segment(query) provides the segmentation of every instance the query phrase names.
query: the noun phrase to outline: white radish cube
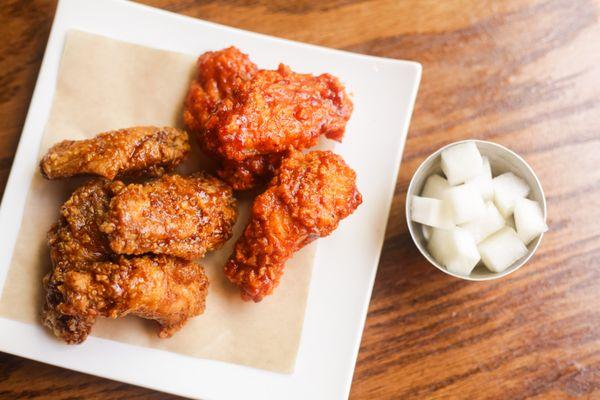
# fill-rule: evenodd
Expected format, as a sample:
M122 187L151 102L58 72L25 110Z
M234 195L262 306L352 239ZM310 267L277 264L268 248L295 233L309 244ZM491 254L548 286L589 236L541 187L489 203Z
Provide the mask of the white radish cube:
M505 227L478 244L478 249L484 264L490 271L498 273L504 271L516 261L527 254L527 249L514 230L509 227Z
M499 230L505 226L505 221L495 206L492 202L487 202L485 205L485 210L483 214L477 218L460 226L471 234L476 243L479 243L486 238Z
M478 150L474 142L469 142L452 146L441 152L441 167L450 185L452 186L464 183L468 180L480 174L483 167L483 163L481 155Z
M439 228L448 229L452 228L454 224L451 211L445 202L437 199L428 198L417 196L413 196L411 206L411 219L416 222L426 225Z
M431 198L442 199L445 192L450 186L446 179L438 175L435 174L428 177L421 193L421 196Z
M473 238L463 229L457 227L449 230L433 229L430 240L428 244L428 249L432 256L450 272L464 276L469 275L480 259L480 256Z
M542 210L538 202L527 199L518 199L514 209L514 216L518 237L527 245L539 235L548 230L547 226L544 219Z
M451 240L452 234L450 230L446 230L433 228L430 233L430 237L427 246L428 250L435 260L441 264L445 264L445 262L449 257L449 245L446 244Z
M494 201L500 212L504 218L508 218L513 212L515 204L518 199L527 197L530 191L530 188L524 180L518 177L511 172L507 172L493 179Z
M475 219L482 215L485 211L485 205L482 197L478 190L470 185L463 184L463 185L452 187L445 192L445 197L444 201L448 202L448 203L453 215L455 223L460 225Z
M423 236L426 241L429 241L432 233L433 228L429 226L425 225L421 225L422 229Z
M484 200L492 200L494 192L492 182L492 175L491 166L488 158L483 156L483 167L481 173L475 177L465 182L470 185L474 185L478 189L482 196Z

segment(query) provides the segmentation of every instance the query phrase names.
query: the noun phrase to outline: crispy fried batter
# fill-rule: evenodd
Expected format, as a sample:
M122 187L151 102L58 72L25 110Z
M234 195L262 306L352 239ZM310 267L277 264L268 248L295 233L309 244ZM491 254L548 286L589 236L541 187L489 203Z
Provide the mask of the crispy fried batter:
M53 227L48 234L48 241L50 248L50 253L53 264L65 259L81 261L106 261L110 259L111 253L107 237L98 229L104 221L105 215L109 208L111 198L126 186L120 181L110 181L102 179L95 179L78 188L62 206L60 210L61 217L58 224Z
M329 235L338 225L340 220L351 214L362 203L362 198L356 187L356 176L354 171L348 167L340 156L328 151L314 151L305 155L299 152L294 151L285 158L266 191L255 199L252 208L250 222L236 244L235 249L225 267L225 273L231 282L239 286L243 299L258 302L265 296L271 294L283 274L284 264L296 251L317 238Z
M160 325L159 337L168 337L183 325L186 320L203 312L208 283L201 266L175 257L157 255L129 258L114 255L110 250L107 238L99 230L99 225L104 220L112 196L124 187L123 183L97 179L80 187L62 207L60 221L49 231L48 240L53 268L45 277L43 282L46 294L42 315L43 323L51 329L55 335L68 343L81 343L88 335L96 318L100 316L116 318L130 313L145 318L156 320Z
M190 149L187 133L178 129L166 127L162 128L148 126L144 127L135 127L102 133L91 139L78 141L66 140L54 145L41 160L40 167L43 176L49 179L55 179L87 174L98 175L109 179L113 179L118 176L135 176L139 175L160 176L166 171L171 170L181 162Z
M101 230L107 234L113 251L120 254L142 254L150 252L158 254L168 254L191 260L203 256L206 252L217 248L230 238L237 213L236 203L230 187L219 180L205 173L199 173L186 177L175 175L166 175L156 180L142 184L130 184L112 199L105 223L101 226Z
M218 176L231 185L236 190L247 190L264 183L273 176L283 157L281 153L272 153L274 154L259 155L250 157L240 162L228 160L224 160L220 163L221 167L217 172Z
M202 55L198 61L199 75L191 85L186 101L184 120L191 131L195 132L202 149L221 163L219 175L237 190L247 189L271 177L287 149L304 149L316 145L320 134L341 142L346 124L352 112L352 103L338 79L328 73L318 76L294 73L282 63L277 70L257 70L247 57L236 49L229 48L218 52L210 52Z
M61 217L58 224L54 225L48 233L48 241L53 270L44 277L43 284L46 294L42 315L43 323L53 330L54 334L69 343L80 343L88 336L96 317L89 315L69 315L61 313L57 308L64 297L56 286L55 272L77 264L85 265L92 262L108 260L110 252L108 242L105 237L98 229L108 208L110 197L124 186L120 181L112 182L98 179L89 182L76 190L60 209Z
M230 47L219 51L203 53L198 59L197 66L199 73L196 79L192 81L186 100L186 106L184 112L184 120L189 129L194 132L201 132L204 128L206 122L222 100L233 96L233 92L245 81L249 80L258 70L257 66L249 60L247 55L242 53L236 47Z
M53 329L55 335L70 343L80 343L87 337L96 318L103 317L117 318L129 314L157 321L160 326L159 337L169 337L182 327L189 318L203 313L208 286L208 281L201 266L178 258L161 255L153 255L130 258L120 257L113 262L86 262L60 261L44 279L44 286L47 291L43 320L46 325Z
M352 109L352 105L341 84L335 77L325 74L316 77L311 75L294 73L282 63L277 70L259 70L250 81L244 81L238 90L234 91L233 95L224 100L232 103L220 107L206 122L206 130L203 141L205 148L211 153L232 161L242 161L253 156L282 152L290 148L301 149L316 145L318 136L322 134L332 139L341 140L346 122Z

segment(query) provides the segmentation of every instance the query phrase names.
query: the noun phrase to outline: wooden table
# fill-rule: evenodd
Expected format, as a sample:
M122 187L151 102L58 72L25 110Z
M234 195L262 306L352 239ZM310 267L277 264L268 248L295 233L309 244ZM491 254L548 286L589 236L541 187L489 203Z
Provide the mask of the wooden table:
M497 1L492 0L398 1L387 0L237 1L146 0L148 4L192 16L258 32L373 55L415 60L423 63L423 77L405 151L351 393L352 399L423 398L600 398L600 126L600 2L591 0ZM479 138L498 142L522 154L538 173L547 195L550 229L534 259L509 278L487 283L470 283L446 276L425 262L409 238L403 214L406 189L412 173L427 155L446 143L466 138ZM34 86L55 8L55 1L8 1L0 4L0 188L5 185ZM6 355L0 354L0 398L167 399L171 396Z

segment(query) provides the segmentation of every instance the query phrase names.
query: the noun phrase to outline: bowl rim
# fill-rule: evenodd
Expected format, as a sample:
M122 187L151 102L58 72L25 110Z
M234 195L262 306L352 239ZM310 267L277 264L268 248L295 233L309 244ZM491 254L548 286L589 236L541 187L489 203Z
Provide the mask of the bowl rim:
M541 204L544 220L547 224L547 206L545 194L540 181L533 169L520 155L508 148L495 142L477 139L466 139L447 144L435 151L422 161L412 176L407 189L405 201L405 215L409 233L414 244L427 261L441 271L448 275L461 279L471 281L487 281L502 278L518 270L530 260L537 250L545 233L539 235L528 252L528 254L500 273L490 273L489 275L478 277L460 275L449 271L436 261L417 238L415 231L417 223L412 221L410 217L411 200L410 195L413 191L416 179L424 173L425 166L441 155L441 152L448 148L459 144L472 142L476 144L483 144L492 146L510 155L525 167L525 169L532 175L535 186L541 195Z

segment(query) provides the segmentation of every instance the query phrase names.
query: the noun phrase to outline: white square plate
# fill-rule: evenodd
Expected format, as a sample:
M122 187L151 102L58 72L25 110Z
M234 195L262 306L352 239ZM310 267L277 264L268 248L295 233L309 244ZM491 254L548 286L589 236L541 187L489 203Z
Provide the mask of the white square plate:
M0 210L0 243L4 244L0 257L0 288L4 282L22 217L31 177L37 167L40 139L49 115L66 31L78 29L142 45L197 55L206 48L217 49L232 45L243 48L258 65L275 67L281 60L297 71L317 73L329 72L340 77L352 94L355 107L344 141L335 148L357 172L364 203L351 218L329 237L321 239L311 282L305 321L295 371L291 374L279 374L221 362L201 359L90 337L84 346L64 346L45 333L42 327L0 318L0 350L31 359L116 380L190 397L212 399L332 399L347 398L385 232L385 228L411 114L421 74L421 67L418 63L365 56L288 41L218 25L119 0L60 0L36 86Z

